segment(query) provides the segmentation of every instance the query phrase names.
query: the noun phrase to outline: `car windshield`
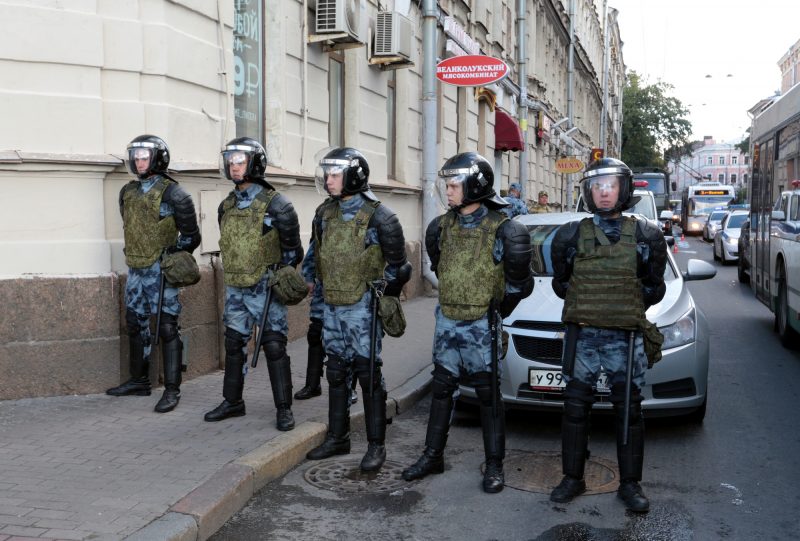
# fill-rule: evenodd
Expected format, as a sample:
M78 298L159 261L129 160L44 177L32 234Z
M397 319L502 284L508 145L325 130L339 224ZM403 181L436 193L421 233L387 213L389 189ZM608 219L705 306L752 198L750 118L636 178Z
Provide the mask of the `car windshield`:
M727 229L736 228L740 228L744 222L749 216L745 214L740 215L732 215L728 220L726 227Z
M654 206L652 202L652 198L646 196L642 196L640 201L625 212L631 213L640 214L648 219L652 220L656 220L656 217L653 212Z
M551 245L557 231L562 226L551 224L536 224L527 226L531 237L532 253L531 265L534 276L541 277L553 277ZM678 277L670 264L667 264L664 277L666 281L670 281Z
M722 211L717 211L719 212L714 212L710 214L709 221L720 221L725 216L726 212Z

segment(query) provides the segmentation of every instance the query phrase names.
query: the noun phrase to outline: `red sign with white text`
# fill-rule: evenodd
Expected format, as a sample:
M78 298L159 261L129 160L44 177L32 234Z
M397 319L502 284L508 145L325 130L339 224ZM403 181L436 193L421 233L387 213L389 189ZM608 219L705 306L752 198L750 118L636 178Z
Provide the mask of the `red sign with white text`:
M445 83L458 86L485 86L503 79L509 73L509 68L502 60L492 57L481 55L463 55L445 59L437 64L436 73L436 78Z

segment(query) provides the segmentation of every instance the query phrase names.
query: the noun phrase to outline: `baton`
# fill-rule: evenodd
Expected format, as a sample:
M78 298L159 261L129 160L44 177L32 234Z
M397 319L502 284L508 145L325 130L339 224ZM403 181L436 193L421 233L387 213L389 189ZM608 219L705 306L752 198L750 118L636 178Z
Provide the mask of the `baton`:
M372 397L374 388L374 368L376 360L376 349L378 314L379 299L383 294L383 289L385 286L385 280L381 279L372 282L370 285L371 293L371 312L372 318L370 332L369 384L369 396Z
M497 316L495 306L496 304L495 299L491 299L489 309L489 322L491 342L491 390L492 412L493 417L497 417L497 402L498 398L497 394L498 380L498 365L497 367L498 348Z
M257 365L261 343L265 326L267 321L269 308L271 303L272 291L273 286L269 285L269 283L272 277L271 274L267 279L267 288L265 302L263 311L259 323L255 346L251 362L251 367L255 368ZM269 270L273 270L272 266L267 269Z
M165 278L163 270L161 270L160 274L159 297L157 307L157 314L155 334L154 345L158 345L159 341L160 333L160 327L163 304L163 300L165 285Z
M623 440L622 445L624 446L628 444L629 423L629 419L631 403L631 391L633 371L634 350L635 338L635 331L630 331L629 336L629 348L626 369L625 392L624 408L625 412L623 422Z

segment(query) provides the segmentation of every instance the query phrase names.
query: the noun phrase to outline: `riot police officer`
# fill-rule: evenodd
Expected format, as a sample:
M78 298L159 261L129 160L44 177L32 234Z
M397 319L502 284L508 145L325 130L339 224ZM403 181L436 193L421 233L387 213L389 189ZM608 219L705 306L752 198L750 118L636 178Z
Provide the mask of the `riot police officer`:
M268 161L266 151L259 142L249 137L240 137L229 142L221 153L221 173L236 186L219 207L218 214L221 235L220 244L225 286L225 305L223 319L225 327L225 370L223 386L223 401L203 418L210 422L245 415L246 411L242 395L246 370L246 350L254 323L260 322L265 308L268 287L272 289L261 343L254 347L263 347L277 415L277 430L290 431L295 425L292 410L290 359L286 352L288 330L287 303L293 302L278 294L281 279L290 279L303 256L297 215L290 201L264 179ZM299 277L303 290L305 285Z
M520 198L522 187L520 183L514 182L509 185L508 195L504 198L509 205L500 210L510 218L519 215L524 215L528 214L528 209L524 202Z
M544 190L540 190L538 194L538 200L536 204L532 206L531 213L548 213L552 212L552 211L548 204L548 192Z
M409 481L444 471L443 454L460 374L465 374L479 398L486 463L482 489L489 493L500 492L504 486L503 460L505 455L505 421L502 401L499 397L499 377L496 358L492 360L491 335L490 322L497 322L496 315L489 312L495 307L502 317L509 315L520 301L531 293L534 286L530 267L531 255L530 235L522 224L508 219L500 211L508 204L493 191L493 171L488 161L477 153L469 152L454 156L446 161L439 173L437 189L442 200L449 208L448 212L434 219L427 227L425 241L432 268L439 280L439 305L435 311L436 325L434 334L432 400L424 451L418 461L403 472L403 478Z
M379 294L380 282L385 282L383 297L399 304L397 299L404 284L410 279L411 265L407 260L403 230L396 215L377 199L369 187L369 166L362 152L345 146L331 150L320 160L316 175L317 189L330 195L316 210L312 226L312 239L309 246L309 259L313 257L315 275L323 294L323 343L327 357L326 376L329 386L329 426L324 442L308 453L307 458L317 460L350 452L349 418L350 392L348 382L354 374L362 387L368 448L360 464L361 471L379 470L385 460L386 400L387 395L382 375L380 354L383 331L381 321L377 323L377 334L372 342L370 332L373 316L371 310L372 295ZM374 364L370 362L371 347L375 355Z
M644 440L644 424L641 406L646 367L660 358L660 344L663 340L656 327L645 319L645 310L660 301L665 293L664 275L667 249L663 235L657 226L644 219L622 216L622 211L632 207L639 199L633 195L633 178L631 170L620 160L604 158L589 164L582 180L583 198L594 217L566 224L559 228L552 243L553 291L565 301L562 318L567 325L563 371L566 382L562 427L562 454L563 480L551 493L551 500L562 503L570 501L585 490L584 468L588 453L588 432L590 412L595 399L593 390L602 367L608 377L616 420L617 452L620 477L618 496L630 511L643 512L649 511L649 502L639 485L642 475ZM626 409L626 372L628 356L633 353L628 411ZM624 430L626 415L629 423L628 434Z
M162 313L157 331L161 340L165 390L154 411L162 413L174 410L180 398L182 343L179 332L178 319L182 308L178 298L179 289L169 282L164 284L163 299L159 299L163 254L185 251L191 254L200 243L201 238L192 197L174 180L166 174L170 159L168 146L161 138L151 135L142 135L133 139L127 148L127 166L135 178L120 189L119 204L123 222L126 264L129 268L125 290L126 320L129 343L130 379L121 385L107 390L107 394L114 396L135 395L146 396L151 394L149 367L151 348L150 315L156 315L160 304Z

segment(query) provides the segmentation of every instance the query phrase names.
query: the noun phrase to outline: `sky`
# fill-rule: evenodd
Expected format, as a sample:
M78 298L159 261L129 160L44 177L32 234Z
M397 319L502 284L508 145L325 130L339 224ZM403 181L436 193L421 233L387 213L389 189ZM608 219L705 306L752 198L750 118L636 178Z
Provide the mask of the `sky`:
M641 73L650 85L660 80L674 87L670 94L680 100L689 110L688 118L693 124L692 141L711 135L718 142L737 143L743 139L750 124L746 111L761 99L771 96L780 89L781 73L777 63L800 38L800 0L608 0L609 7L617 9L624 63L627 69ZM597 2L600 10L603 2Z

